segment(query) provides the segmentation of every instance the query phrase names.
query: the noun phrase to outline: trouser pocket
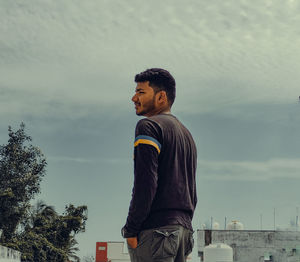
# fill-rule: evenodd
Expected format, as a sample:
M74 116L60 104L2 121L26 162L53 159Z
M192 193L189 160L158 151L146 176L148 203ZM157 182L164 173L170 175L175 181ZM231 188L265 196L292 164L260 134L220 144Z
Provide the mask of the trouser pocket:
M130 257L130 261L132 262L136 262L138 261L137 254L136 255L137 248L134 248L130 247L130 246L127 242L128 252Z
M176 255L178 249L179 239L179 230L158 229L153 231L153 236L151 248L152 256L154 258L161 258L172 257Z

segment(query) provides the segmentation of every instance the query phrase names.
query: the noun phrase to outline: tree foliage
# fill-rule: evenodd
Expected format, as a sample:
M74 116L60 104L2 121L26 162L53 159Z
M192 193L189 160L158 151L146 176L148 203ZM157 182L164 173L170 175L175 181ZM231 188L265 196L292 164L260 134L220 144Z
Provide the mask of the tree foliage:
M25 125L21 124L20 129L15 132L9 126L9 137L8 144L0 146L0 229L2 232L0 243L14 249L19 250L22 254L22 261L55 261L59 262L72 261L80 261L76 254L78 250L75 235L80 232L84 232L87 219L87 206L80 206L76 207L71 204L67 205L62 215L58 214L53 206L46 205L43 201L38 201L33 207L29 204L36 194L40 192L40 183L45 173L46 161L40 149L28 143L32 141L30 136L25 134Z
M28 210L30 201L36 194L40 192L40 183L45 173L46 161L39 148L32 145L31 144L27 145L31 141L31 137L25 134L25 125L22 123L19 130L15 132L9 126L9 139L7 144L0 146L0 223L0 227L3 231L2 236L2 240L7 240L11 239L18 225Z
M76 251L78 251L77 242L75 239L75 235L80 232L84 232L85 228L85 223L87 219L87 207L85 206L74 207L72 204L65 207L65 211L61 216L55 211L54 207L46 205L45 203L40 201L31 209L31 213L28 218L24 226L24 230L19 234L19 238L15 241L19 247L23 251L22 258L26 261L66 261L71 259L74 261L79 261L79 259L76 255Z
M95 260L95 256L93 255L86 255L88 256L84 256L81 261L84 262L94 262Z

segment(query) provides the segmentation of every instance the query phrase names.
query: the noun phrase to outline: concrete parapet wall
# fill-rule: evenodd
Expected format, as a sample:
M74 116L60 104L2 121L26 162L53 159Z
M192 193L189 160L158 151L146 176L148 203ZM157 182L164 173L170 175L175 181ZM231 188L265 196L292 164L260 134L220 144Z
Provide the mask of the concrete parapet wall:
M269 261L278 262L300 262L300 232L288 231L263 231L241 230L197 230L198 246L198 253L201 259L203 255L204 247L211 243L225 243L233 248L234 261L239 262Z

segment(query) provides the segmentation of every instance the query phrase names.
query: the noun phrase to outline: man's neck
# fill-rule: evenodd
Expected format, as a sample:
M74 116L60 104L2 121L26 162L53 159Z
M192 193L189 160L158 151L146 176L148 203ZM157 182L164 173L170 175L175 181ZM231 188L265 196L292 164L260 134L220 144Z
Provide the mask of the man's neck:
M153 113L149 115L144 115L147 117L149 117L162 114L171 114L171 112L170 108L164 108L166 109L159 110L155 112L153 112Z

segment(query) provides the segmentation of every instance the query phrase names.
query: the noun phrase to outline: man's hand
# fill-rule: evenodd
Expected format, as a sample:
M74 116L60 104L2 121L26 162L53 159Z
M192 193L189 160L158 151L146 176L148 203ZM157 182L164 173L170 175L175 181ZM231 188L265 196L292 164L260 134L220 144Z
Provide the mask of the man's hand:
M134 249L137 248L138 240L137 242L137 237L130 237L132 238L127 238L127 242L130 247Z

